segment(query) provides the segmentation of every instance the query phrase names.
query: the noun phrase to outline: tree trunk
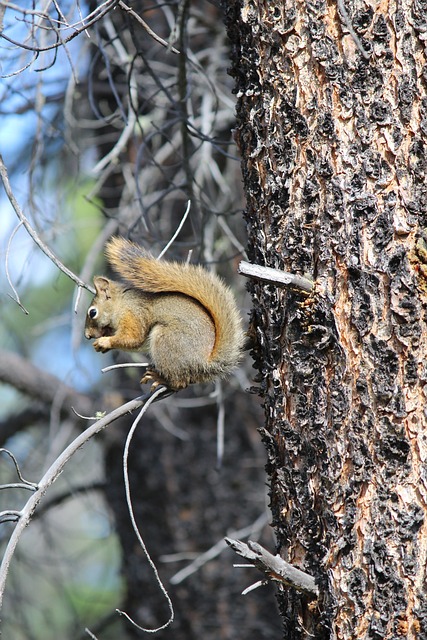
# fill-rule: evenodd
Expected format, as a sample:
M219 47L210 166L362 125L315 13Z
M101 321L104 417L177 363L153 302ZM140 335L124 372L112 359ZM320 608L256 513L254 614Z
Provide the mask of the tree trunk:
M425 22L426 2L383 3L377 8L355 0L334 3L285 0L234 0L224 3L229 36L233 46L232 72L238 97L236 138L242 155L250 261L308 276L316 283L315 293L307 299L302 292L252 283L254 355L262 379L260 390L265 406L266 426L263 439L267 450L271 505L280 556L316 577L322 594L317 603L289 588L280 588L277 594L287 640L306 638L425 638L427 633L427 595L425 585L427 526L424 515L427 501L425 416L426 344L425 294L427 290L426 179L425 147L427 128Z

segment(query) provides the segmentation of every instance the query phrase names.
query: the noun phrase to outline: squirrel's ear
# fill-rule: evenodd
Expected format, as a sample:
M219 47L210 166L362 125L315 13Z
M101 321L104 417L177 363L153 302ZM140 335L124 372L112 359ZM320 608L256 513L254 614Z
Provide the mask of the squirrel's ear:
M99 276L95 276L93 280L97 296L103 296L108 299L110 296L110 282L107 278Z

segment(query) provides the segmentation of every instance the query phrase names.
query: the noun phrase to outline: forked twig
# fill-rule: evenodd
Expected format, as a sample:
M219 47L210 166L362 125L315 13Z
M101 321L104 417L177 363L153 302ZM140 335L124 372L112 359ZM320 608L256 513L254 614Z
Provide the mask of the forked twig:
M0 453L4 453L9 456L13 463L18 477L21 482L19 483L14 483L4 484L0 485L0 490L4 489L13 488L21 488L33 491L37 491L38 485L30 481L25 480L22 475L19 466L18 462L16 458L11 451L5 448L0 448Z

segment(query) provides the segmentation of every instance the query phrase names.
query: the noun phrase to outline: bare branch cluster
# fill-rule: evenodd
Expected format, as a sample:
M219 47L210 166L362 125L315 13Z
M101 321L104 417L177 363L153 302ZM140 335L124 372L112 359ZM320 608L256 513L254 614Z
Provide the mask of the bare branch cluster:
M0 36L14 47L21 54L29 53L28 60L21 67L2 74L3 78L18 75L35 64L41 54L61 48L66 48L69 42L92 26L118 4L118 0L106 0L83 18L79 4L70 3L67 8L56 2L44 4L43 7L30 9L2 0L0 4ZM19 40L7 34L14 21L20 24L23 37ZM56 60L55 55L48 64L43 64L35 70L44 71L55 64ZM9 21L4 24L6 17Z
M49 488L58 478L67 463L78 450L95 435L122 416L142 407L128 440L129 444L132 434L140 419L153 401L165 391L165 387L160 387L150 396L142 396L134 399L96 421L74 439L52 463L38 483L30 482L24 479L15 456L9 451L5 449L0 449L0 453L6 453L11 459L15 467L20 483L9 484L0 486L0 489L23 488L31 490L32 494L20 511L10 509L0 512L0 523L11 521L17 522L9 541L0 566L0 608L2 603L9 567L17 545L25 529L30 523L37 507ZM164 594L167 598L171 613L171 619L165 626L173 620L173 609L168 595L159 579L155 565L149 556L134 519L130 494L128 489L127 497L132 522L139 540L155 573ZM127 479L127 466L125 466L125 479Z
M0 90L0 112L7 114L33 112L38 119L34 138L28 141L22 158L15 161L21 172L28 164L28 203L8 193L16 212L16 203L26 215L19 218L27 229L44 229L46 216L42 193L46 177L45 166L52 151L59 152L54 140L65 131L60 180L86 173L94 182L86 197L99 206L99 197L106 215L114 219L108 229L108 235L119 229L152 246L153 242L163 246L174 232L189 200L191 204L191 213L175 245L184 249L199 247L198 258L213 264L243 251L240 226L232 215L242 207L239 168L231 135L234 118L234 103L231 97L231 81L227 74L228 47L223 29L218 28L218 10L212 6L206 13L196 3L184 2L158 3L157 7L140 0L130 6L121 0L107 0L84 16L78 3L51 3L24 8L4 1L0 3L0 43L3 75L10 78ZM49 234L55 234L55 219L62 216L58 197L58 210L49 208ZM49 241L39 233L39 244L52 259ZM71 275L79 287L83 286L81 277ZM103 230L100 247L107 237ZM93 253L87 260L93 262Z
M67 116L73 131L95 131L105 151L91 170L97 182L91 194L104 196L112 181L123 186L119 200L109 199L112 208L119 211L118 224L138 238L162 243L173 232L176 216L180 217L185 208L187 200L191 201L191 244L196 247L205 240L206 260L218 260L210 235L229 230L230 214L241 206L241 191L235 186L239 169L230 135L234 119L233 102L229 97L231 86L226 72L227 48L223 33L211 22L208 32L205 27L206 17L195 3L184 2L177 5L161 5L151 18L156 33L166 37L170 43L169 48L160 47L142 32L140 20L135 14L144 15L144 2L133 5L135 11L110 14L94 28L97 50L89 70L87 87L92 114L79 112L79 105L70 98ZM230 229L229 238L237 253L243 248ZM172 54L172 43L176 45L177 55ZM213 39L212 45L208 45L207 38ZM72 97L73 89L66 93Z

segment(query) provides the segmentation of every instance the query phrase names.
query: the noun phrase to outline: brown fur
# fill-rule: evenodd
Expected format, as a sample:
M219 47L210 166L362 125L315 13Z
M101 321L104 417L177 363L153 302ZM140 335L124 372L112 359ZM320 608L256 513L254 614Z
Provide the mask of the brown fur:
M154 384L166 383L171 389L181 389L194 382L206 382L229 373L236 365L240 357L244 339L240 317L232 293L220 279L200 266L156 260L136 244L122 238L112 238L106 246L106 256L112 267L127 283L123 284L100 277L94 279L96 294L87 316L85 334L87 338L95 338L94 348L102 352L113 348L145 351L151 355L155 369L148 371L143 381L154 380Z

